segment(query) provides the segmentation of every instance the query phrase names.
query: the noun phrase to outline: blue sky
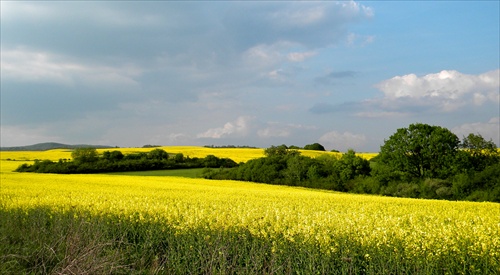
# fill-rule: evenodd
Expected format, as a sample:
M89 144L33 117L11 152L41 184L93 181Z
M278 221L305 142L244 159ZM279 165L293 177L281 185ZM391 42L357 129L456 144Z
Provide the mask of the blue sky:
M170 145L245 145L263 147L282 144L302 146L319 141L329 150L378 151L383 142L399 128L418 122L447 127L461 138L469 133L478 133L500 145L499 81L500 77L500 12L499 1L388 1L268 2L262 1L138 2L128 1L54 2L1 1L1 146L16 146L50 141L74 144L103 144L123 147L149 144Z

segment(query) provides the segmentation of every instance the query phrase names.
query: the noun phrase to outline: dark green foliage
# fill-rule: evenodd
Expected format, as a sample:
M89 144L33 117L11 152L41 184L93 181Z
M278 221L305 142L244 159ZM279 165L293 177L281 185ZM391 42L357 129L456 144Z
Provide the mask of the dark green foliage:
M265 150L266 157L252 160L234 169L205 170L203 174L204 178L217 179L228 179L325 189L348 192L386 195L391 196L436 199L488 201L500 202L500 156L493 142L484 140L480 135L471 134L460 143L457 137L446 128L421 124L413 124L406 128L398 129L381 148L380 154L369 161L355 155L355 151L351 150L339 157L325 154L314 159L300 155L299 151L291 150L286 145L272 146Z
M213 155L207 155L203 160L204 167L211 168L220 168L218 167L231 168L237 166L236 162L230 159L226 158L219 158Z
M343 154L341 158L335 163L337 172L339 171L340 178L345 182L353 179L358 176L365 176L369 175L371 170L369 161L355 155L355 151L350 149L347 153Z
M206 167L215 168L221 168L219 167L229 168L237 166L236 162L226 158L220 158L210 155L205 158L185 158L182 154L178 154L173 158L169 158L168 153L161 149L155 149L147 153L140 153L123 155L120 151L107 151L103 152L102 157L98 155L96 150L91 148L76 149L72 154L74 161L59 160L57 163L49 160L36 160L34 164L22 164L15 171L20 172L55 173L63 174L84 173L120 172L133 171L143 171L173 169L202 168Z
M265 148L264 154L268 157L278 156L282 157L290 155L295 155L299 154L299 152L293 149L291 151L285 144L278 146L272 146L266 149Z
M453 166L460 142L457 136L447 129L437 126L432 126L425 124L418 123L412 124L407 128L401 128L387 140L381 148L379 161L391 167L392 171L400 171L416 178L447 178L453 174Z
M87 163L94 162L98 160L98 153L96 149L94 148L76 148L78 149L74 149L71 155L74 161L78 163Z
M491 141L485 141L481 135L470 134L460 143L455 135L445 128L423 124L412 124L408 128L398 129L396 133L390 137L381 148L381 154L371 160L372 171L371 175L379 182L380 188L379 193L386 195L439 199L489 201L500 201L500 156L495 144Z
M321 151L325 151L325 149L321 144L317 143L315 143L311 144L305 145L303 149L306 150L312 150Z
M460 146L463 150L463 153L465 157L465 169L472 169L476 171L480 171L484 169L488 166L500 162L500 154L497 150L496 146L491 140L487 141L480 135L470 134L464 138Z
M123 159L124 157L123 153L120 151L117 150L113 151L105 151L103 154L103 159L110 161L119 161Z
M422 197L433 199L451 199L453 195L452 186L451 182L447 180L435 179L425 179L420 186L420 193Z
M157 145L145 144L147 145L143 145L142 148L150 148L161 147L161 145Z
M174 160L179 163L182 163L184 160L184 155L182 153L178 153L174 156Z
M289 150L283 145L281 146L274 146L266 149L266 157L251 160L233 169L206 170L203 175L205 178L214 179L227 179L249 181L264 183L327 189L341 191L351 191L346 188L348 182L357 178L369 175L370 171L369 162L355 155L355 151L350 151L339 159L334 156L325 155L315 159L301 155L298 151Z
M158 160L167 160L169 156L167 152L162 149L155 149L151 151L147 154L147 155L149 159Z

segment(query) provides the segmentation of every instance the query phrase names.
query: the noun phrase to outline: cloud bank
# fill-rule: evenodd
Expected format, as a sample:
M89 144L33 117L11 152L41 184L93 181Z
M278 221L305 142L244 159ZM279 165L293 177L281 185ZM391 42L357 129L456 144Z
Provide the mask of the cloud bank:
M486 13L498 9L498 3L483 2L479 4L453 3L457 9L428 19L400 20L401 14L442 10L444 4L431 2L420 5L346 1L308 2L191 2L187 1L105 2L47 2L3 1L1 11L1 146L11 146L50 141L66 143L98 143L122 146L141 146L145 144L183 145L238 144L264 147L283 143L301 146L322 140L334 149L378 150L380 143L397 128L416 122L427 122L463 131L473 126L494 136L492 117L498 117L498 63L490 60L498 60L498 14ZM460 5L484 20L462 20ZM460 55L450 53L449 43L461 51ZM407 34L416 25L419 32ZM424 72L408 74L400 72Z
M444 70L438 73L425 75L420 77L414 74L397 76L381 82L374 86L384 93L383 101L388 103L382 106L393 105L398 105L404 108L410 101L413 106L419 106L431 108L436 108L444 112L451 112L471 103L477 106L480 106L486 103L499 103L499 81L500 69L477 75L464 74L453 70Z

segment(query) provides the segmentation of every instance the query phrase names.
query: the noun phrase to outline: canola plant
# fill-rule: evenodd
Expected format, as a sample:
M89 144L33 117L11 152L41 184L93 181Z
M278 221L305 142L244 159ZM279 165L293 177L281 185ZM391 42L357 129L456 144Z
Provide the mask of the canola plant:
M285 273L296 272L334 274L362 273L371 274L383 273L450 274L500 274L500 204L406 199L352 194L234 181L221 181L175 177L144 177L117 175L66 175L23 173L12 172L22 159L39 159L40 153L2 153L1 162L0 209L6 218L24 219L39 208L48 213L43 224L51 224L51 219L70 214L72 219L82 219L91 224L103 221L115 230L126 232L122 237L156 255L144 267L167 273ZM42 153L46 157L56 159L69 156L67 151L54 150ZM186 152L186 148L179 147L179 152L199 156L206 154L204 150ZM6 260L13 253L1 256ZM164 149L175 154L172 147Z

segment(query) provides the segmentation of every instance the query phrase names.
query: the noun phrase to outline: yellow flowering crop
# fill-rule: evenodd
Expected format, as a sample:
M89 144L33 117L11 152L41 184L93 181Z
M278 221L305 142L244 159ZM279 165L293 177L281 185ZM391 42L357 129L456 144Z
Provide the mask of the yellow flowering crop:
M490 267L500 272L500 204L491 203L458 202L406 199L360 195L233 181L218 181L172 177L145 177L114 175L67 175L20 173L11 172L15 161L2 161L0 196L4 210L15 209L27 210L44 207L60 213L71 211L90 213L94 216L108 216L120 223L152 223L162 226L173 228L179 232L190 232L202 227L211 230L246 230L254 236L268 240L272 245L272 252L279 253L287 244L314 245L324 255L343 253L347 262L350 258L349 244L354 243L367 249L362 258L365 262L378 258L377 253L400 253L404 259L420 259L431 262L455 254L457 263L466 264L469 258L489 259Z
M295 257L287 263L297 263L282 270L288 272L303 265L299 260L309 261L303 272L331 273L331 268L339 268L338 273L433 273L437 271L443 274L500 273L500 204L409 199L349 194L319 190L260 184L237 181L223 181L169 177L88 174L82 175L40 174L11 172L20 164L29 160L71 158L71 152L67 150L53 150L42 152L0 152L0 210L7 213L18 211L25 213L38 209L45 209L51 213L69 214L76 219L84 217L90 225L94 218L101 219L141 236L157 236L150 243L161 242L162 232L175 232L175 240L179 240L183 253L200 248L200 242L208 245L202 249L210 249L224 238L208 232L231 232L237 240L261 240L259 245L269 245L269 251L264 247L261 257L266 261L272 259L280 264L286 264L286 257ZM234 149L170 146L161 148L172 154L181 153L190 157L203 157L210 154L242 161L263 156L263 149ZM210 262L217 256L227 260L231 245L249 246L247 253L260 250L251 247L255 244L241 243L229 238L219 245L217 254L209 253ZM146 152L152 148L119 148L123 153ZM301 151L305 155L316 157L320 153L312 151ZM239 255L253 259L254 255ZM184 256L179 256L179 263L183 262Z

